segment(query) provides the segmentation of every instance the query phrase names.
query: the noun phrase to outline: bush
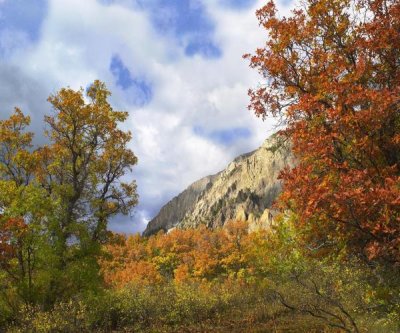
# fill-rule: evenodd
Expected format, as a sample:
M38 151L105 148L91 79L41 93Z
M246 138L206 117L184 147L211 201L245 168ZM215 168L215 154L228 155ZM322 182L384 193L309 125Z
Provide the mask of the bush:
M83 332L89 330L88 319L88 314L86 305L81 301L75 301L71 300L67 302L57 303L51 311L41 311L38 307L25 305L21 307L18 315L18 319L8 331L13 333L26 332L44 333L53 332Z

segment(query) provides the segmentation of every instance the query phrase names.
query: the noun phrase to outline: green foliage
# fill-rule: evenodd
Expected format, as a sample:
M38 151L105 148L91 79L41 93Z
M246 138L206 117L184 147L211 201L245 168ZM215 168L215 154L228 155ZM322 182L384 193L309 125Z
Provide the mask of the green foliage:
M356 257L346 257L346 261L338 253L335 257L329 249L327 256L322 250L324 248L309 248L303 244L301 235L295 229L291 220L297 218L294 216L284 219L280 220L276 228L272 242L268 244L271 260L266 268L266 274L270 282L270 290L283 306L295 313L309 316L331 327L350 332L397 332L400 328L400 319L398 309L400 289L398 269L388 266L368 263Z
M13 333L33 332L37 333L58 332L79 332L86 331L90 328L87 325L87 315L88 311L85 304L80 301L75 301L70 300L70 301L55 304L53 310L48 312L40 311L40 308L29 305L25 305L20 308L18 315L17 326L9 327L8 332Z
M266 303L264 290L254 285L226 284L218 284L204 285L194 284L178 285L169 283L164 285L144 287L134 284L119 290L110 290L101 295L97 295L93 297L85 297L83 301L78 300L57 304L52 311L46 312L34 307L22 307L18 320L8 328L8 332L130 332L197 332L201 331L214 332L258 332L269 331L274 327L285 327L292 315L287 312L278 304L272 300ZM304 332L317 332L321 326L311 322L304 322Z

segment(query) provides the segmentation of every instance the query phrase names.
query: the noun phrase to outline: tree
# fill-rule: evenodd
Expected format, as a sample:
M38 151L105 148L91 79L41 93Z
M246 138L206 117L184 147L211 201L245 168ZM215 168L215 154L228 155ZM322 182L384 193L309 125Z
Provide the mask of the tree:
M32 302L36 288L34 284L34 270L40 265L37 261L36 251L42 237L41 220L51 205L47 199L42 188L36 185L34 179L35 168L38 161L38 154L32 150L32 140L33 134L24 130L30 123L30 118L24 115L18 108L9 119L0 121L0 207L1 211L0 222L0 270L6 273L7 278L3 278L1 288L4 293L9 289L14 290L17 285L17 295L7 294L8 302L14 306L14 300L21 298L27 302Z
M53 107L54 115L46 117L48 144L34 149L32 142L33 133L24 132L30 121L18 108L8 120L0 121L0 204L2 215L0 222L1 252L2 268L14 266L14 271L7 269L8 275L19 283L28 274L30 296L35 284L41 284L40 291L45 302L51 304L58 297L84 290L99 280L99 270L97 260L102 245L108 238L107 224L110 218L120 213L128 214L137 202L136 186L134 181L124 182L125 176L137 162L137 158L128 146L132 133L119 129L119 124L127 119L128 114L124 112L114 111L107 100L110 94L103 82L96 81L86 90L86 99L82 90L75 91L66 87L48 98ZM19 228L13 228L16 222L23 224L26 230ZM13 256L21 263L13 266ZM33 301L32 296L28 298L21 294L24 300ZM15 270L20 271L16 276Z
M125 112L114 111L106 99L110 94L103 83L95 81L87 91L88 103L83 99L83 90L77 91L69 89L62 89L58 94L50 96L49 100L56 112L55 116L44 118L50 129L47 134L52 144L42 149L43 162L40 171L41 183L53 200L59 202L56 214L58 216L56 229L63 248L67 246L68 241L74 236L78 242L92 241L99 244L106 239L106 228L109 218L119 213L128 214L133 206L137 203L136 187L135 182L127 183L122 180L123 176L137 163L137 158L127 146L131 138L131 132L125 132L118 128L118 123L125 121L129 115Z
M400 3L396 0L306 0L302 8L295 9L289 18L279 18L274 3L270 2L257 12L258 19L268 34L268 40L263 48L258 49L254 55L245 55L268 83L249 92L251 99L250 108L263 119L268 115L280 117L285 127L279 134L290 141L298 163L292 170L284 170L281 176L284 182L284 192L280 201L282 209L291 209L298 217L298 229L304 232L304 238L309 248L316 249L330 248L343 250L368 259L382 259L393 264L400 262L400 41Z

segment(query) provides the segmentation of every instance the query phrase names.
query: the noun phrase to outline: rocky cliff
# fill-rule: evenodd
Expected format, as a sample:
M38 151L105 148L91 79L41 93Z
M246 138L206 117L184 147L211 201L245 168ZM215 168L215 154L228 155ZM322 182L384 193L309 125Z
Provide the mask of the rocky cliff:
M143 234L148 235L155 233L161 230L167 231L180 223L185 216L186 213L192 210L200 195L212 184L213 180L219 174L205 177L193 183L185 190L162 207L158 215L149 222L146 229Z
M284 166L294 164L288 147L276 149L277 141L273 136L265 141L261 147L254 151L240 156L228 165L226 169L215 175L206 177L194 183L179 195L166 204L155 218L150 221L143 235L150 235L162 229L166 231L174 227L185 228L193 228L203 224L211 228L223 226L226 221L233 219L249 220L252 229L271 223L273 212L269 208L281 190L281 185L277 177Z

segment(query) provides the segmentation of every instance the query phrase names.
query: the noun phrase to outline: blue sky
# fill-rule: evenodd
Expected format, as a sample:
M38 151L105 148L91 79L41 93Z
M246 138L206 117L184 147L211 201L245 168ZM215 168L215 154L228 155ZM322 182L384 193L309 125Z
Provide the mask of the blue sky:
M5 119L17 105L32 117L32 129L39 134L43 129L43 116L50 111L46 96L65 86L76 88L88 86L95 78L104 81L112 92L111 104L117 109L129 111L130 118L123 126L134 134L131 147L139 157L139 163L130 176L137 180L140 198L140 203L132 216L116 218L111 224L113 230L127 232L142 231L148 220L156 214L162 205L198 178L220 171L237 155L256 149L273 130L273 121L262 122L247 110L248 99L247 90L259 83L259 75L249 68L242 55L262 46L266 37L255 17L255 10L263 5L266 1L252 0L0 0L0 116ZM285 0L280 5L284 12L288 11L289 1ZM43 139L38 135L37 143Z
M10 1L2 1L0 4L0 10L1 14L0 21L0 28L3 32L5 30L20 31L26 33L30 40L35 41L39 39L40 31L40 26L46 15L47 11L47 0L32 0L28 1L24 0L14 0Z
M150 102L152 98L152 87L150 82L146 82L144 78L136 77L129 69L118 55L114 55L111 59L110 66L110 70L113 76L115 81L115 85L126 93L126 99L132 104L136 106L144 106Z

